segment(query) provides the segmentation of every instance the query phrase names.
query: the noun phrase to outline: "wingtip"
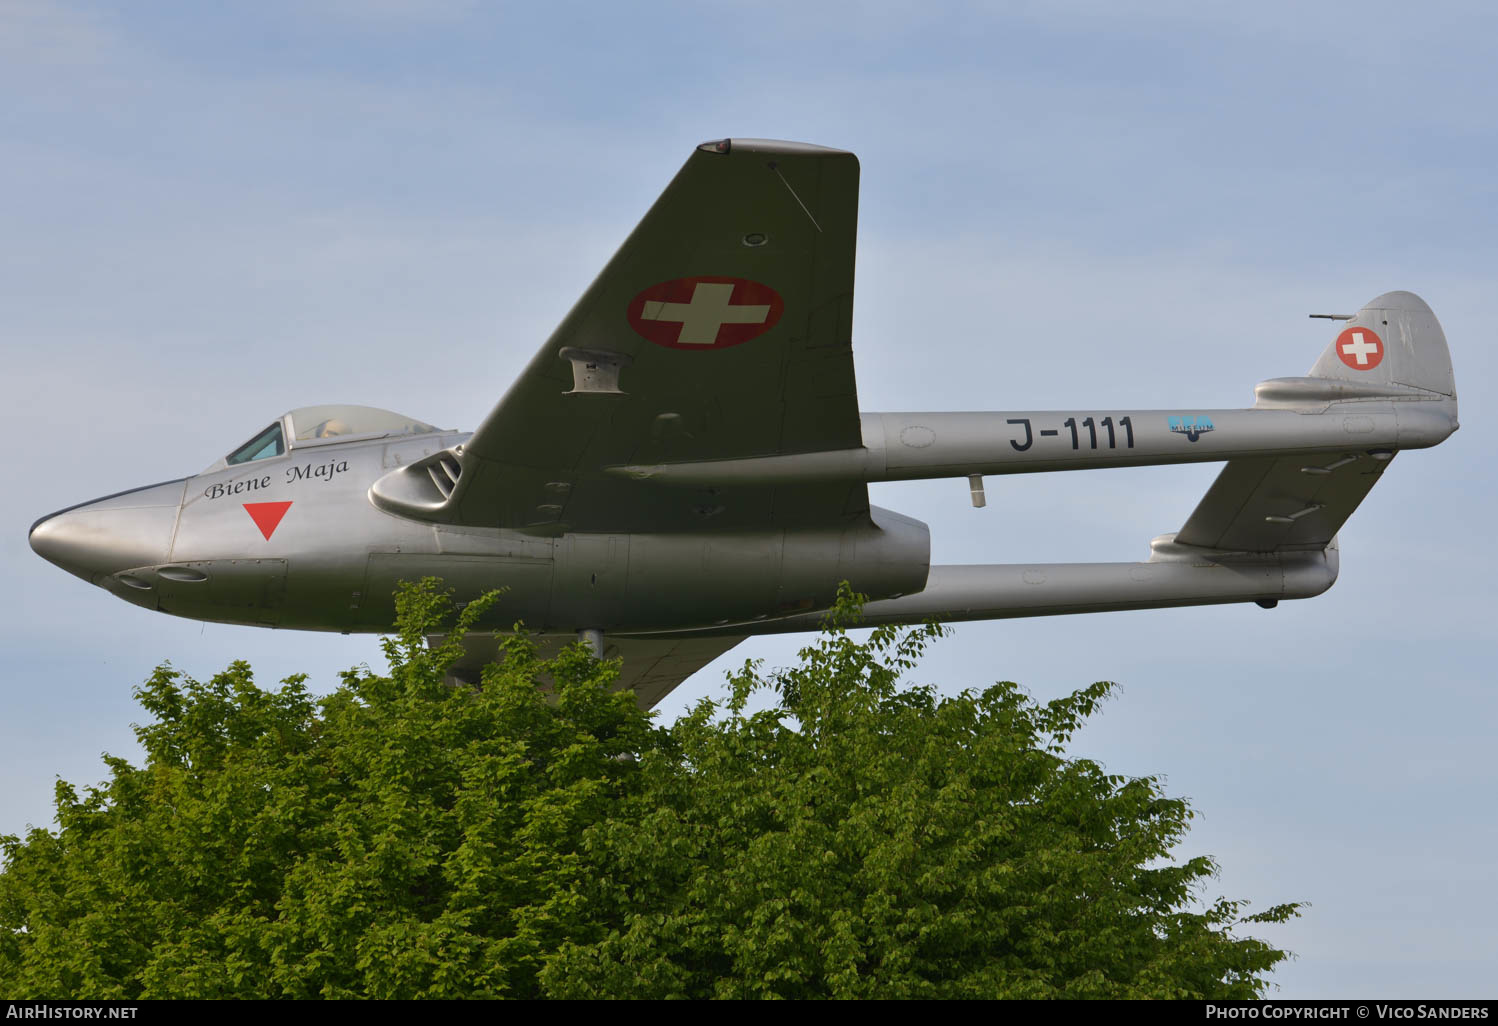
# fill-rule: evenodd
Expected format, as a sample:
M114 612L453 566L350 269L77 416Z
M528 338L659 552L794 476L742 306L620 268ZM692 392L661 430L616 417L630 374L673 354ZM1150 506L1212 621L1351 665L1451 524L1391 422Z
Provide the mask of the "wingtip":
M738 152L787 156L826 156L851 155L850 151L803 142L766 139L733 137L717 140L711 140L698 145L697 150L708 153L723 154Z

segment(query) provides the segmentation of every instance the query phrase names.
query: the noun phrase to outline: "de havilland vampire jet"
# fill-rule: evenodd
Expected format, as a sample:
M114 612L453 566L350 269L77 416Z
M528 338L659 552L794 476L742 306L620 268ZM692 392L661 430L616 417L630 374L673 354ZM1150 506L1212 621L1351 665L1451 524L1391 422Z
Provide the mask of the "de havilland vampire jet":
M968 620L1235 602L1267 606L1324 592L1338 576L1337 532L1400 450L1433 447L1457 429L1457 403L1447 343L1432 310L1411 292L1387 292L1350 316L1307 375L1260 382L1251 409L859 413L851 341L859 163L852 153L797 143L734 139L701 145L476 432L461 434L381 410L348 405L298 409L279 418L198 475L102 498L38 520L29 541L44 558L134 604L193 619L297 629L378 632L391 627L396 582L436 575L463 601L504 588L483 626L586 639L598 653L623 656L622 680L648 708L698 668L750 635L816 629L844 580L866 596L865 624ZM983 505L983 476L1208 461L1226 465L1180 530L1154 539L1146 562L930 566L927 525L868 503L869 482L966 477L975 505Z

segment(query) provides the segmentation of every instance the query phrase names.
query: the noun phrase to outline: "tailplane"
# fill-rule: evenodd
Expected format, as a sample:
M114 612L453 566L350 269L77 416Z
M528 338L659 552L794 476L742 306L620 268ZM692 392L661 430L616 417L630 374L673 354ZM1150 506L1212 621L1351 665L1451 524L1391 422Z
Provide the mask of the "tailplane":
M1430 308L1415 294L1397 290L1376 297L1350 318L1305 377L1274 379L1258 385L1256 408L1290 408L1302 413L1322 413L1340 419L1347 436L1345 449L1317 454L1249 455L1231 459L1180 531L1164 540L1191 550L1267 553L1322 550L1332 545L1338 531L1376 483L1398 448L1436 445L1456 428L1456 397L1451 359L1443 330ZM1398 424L1399 445L1367 445L1380 415Z

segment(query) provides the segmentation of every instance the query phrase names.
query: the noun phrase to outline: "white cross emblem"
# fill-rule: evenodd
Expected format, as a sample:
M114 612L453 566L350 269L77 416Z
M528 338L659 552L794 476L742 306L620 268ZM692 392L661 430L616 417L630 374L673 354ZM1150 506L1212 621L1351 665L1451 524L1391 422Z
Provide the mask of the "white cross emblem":
M726 324L764 324L772 307L768 305L734 305L729 302L734 287L732 283L697 282L690 303L671 303L660 301L645 301L639 319L682 323L677 344L700 345L715 345L720 328Z
M1377 342L1367 340L1363 332L1357 330L1351 334L1353 340L1342 345L1341 350L1346 356L1355 357L1357 364L1365 367L1369 362L1369 356L1378 353L1379 347Z

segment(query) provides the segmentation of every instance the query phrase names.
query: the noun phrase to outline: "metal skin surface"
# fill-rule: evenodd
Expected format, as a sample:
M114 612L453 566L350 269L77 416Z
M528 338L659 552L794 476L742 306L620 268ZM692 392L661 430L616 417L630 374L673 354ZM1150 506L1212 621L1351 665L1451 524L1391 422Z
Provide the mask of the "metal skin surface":
M365 411L381 429L345 438L298 436L290 413L274 454L232 456L196 476L107 497L39 519L29 539L42 557L136 605L193 619L309 630L376 632L390 628L397 581L440 576L462 603L499 588L504 591L482 627L496 635L519 623L558 642L578 638L625 663L622 679L648 707L706 662L749 635L816 629L843 580L869 597L868 624L980 619L1314 597L1337 579L1337 532L1399 450L1436 446L1458 428L1454 381L1444 335L1427 305L1406 291L1383 294L1350 318L1307 376L1262 382L1251 409L856 413L850 324L858 161L843 151L759 140L728 140L700 147L603 273L475 434L438 431L383 411ZM1225 470L1178 532L1154 539L1150 560L1138 563L930 566L926 525L867 503L868 482L966 476L979 505L983 475L1222 461ZM471 637L469 658L453 674L463 680L494 651L494 641ZM319 432L356 407L324 407Z
M399 581L439 576L466 602L492 589L506 589L485 624L500 630L520 621L544 634L593 628L612 633L652 632L697 623L750 621L779 613L826 607L842 579L856 579L880 595L919 590L927 580L929 536L924 524L876 507L867 523L841 529L680 534L566 534L549 538L512 530L426 524L380 512L367 498L370 485L391 470L385 452L394 446L384 439L325 446L217 471L74 508L42 519L31 531L31 545L43 557L135 604L192 619L298 629L370 632L388 630L395 616L391 595ZM267 539L240 502L248 494L258 501L292 503ZM252 492L216 493L216 488L261 481ZM446 434L439 442L455 446L466 436ZM337 470L328 477L306 476L329 466Z

